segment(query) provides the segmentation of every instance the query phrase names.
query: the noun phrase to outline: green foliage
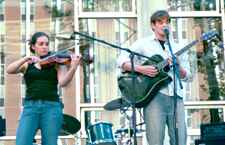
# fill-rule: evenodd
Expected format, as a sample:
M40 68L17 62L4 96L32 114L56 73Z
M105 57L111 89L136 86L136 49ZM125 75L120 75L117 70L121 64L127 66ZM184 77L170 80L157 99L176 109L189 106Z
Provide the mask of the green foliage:
M210 47L206 47L203 54L199 55L198 60L198 70L199 72L207 75L207 79L206 77L205 80L208 80L208 84L202 84L200 87L205 91L207 91L206 85L209 85L209 91L214 91L212 94L215 96L216 92L215 92L215 88L218 88L218 97L224 97L222 98L216 98L219 99L225 100L225 74L223 69L219 71L219 75L218 78L214 75L216 75L215 71L215 67L221 64L223 60L222 53L221 51L218 56L218 53L217 56L213 56L212 49L214 49Z
M52 6L51 8L47 2L45 3L45 7L49 14L51 14L52 18L59 18L69 16L73 15L72 14L72 10L68 10L64 11L60 9L57 8L57 6ZM72 2L68 0L68 1L65 2Z
M219 77L220 83L220 96L224 97L223 98L224 101L225 97L225 76L224 72L221 72Z
M69 16L73 13L71 12L73 11L69 10L65 12L61 11L63 10L58 10L56 6L52 7L52 8L50 12L53 18L55 18Z

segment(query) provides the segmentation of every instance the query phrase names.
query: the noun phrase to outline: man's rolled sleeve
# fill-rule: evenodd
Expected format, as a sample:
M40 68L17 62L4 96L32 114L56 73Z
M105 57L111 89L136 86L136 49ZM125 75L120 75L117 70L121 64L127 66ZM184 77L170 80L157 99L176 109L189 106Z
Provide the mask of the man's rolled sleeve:
M190 63L188 59L188 54L187 53L183 54L179 59L181 59L179 61L183 64L181 64L184 69L185 69L186 73L185 77L181 79L183 80L181 81L191 81L192 79L192 74L190 70Z
M130 59L128 55L123 53L121 53L117 61L117 63L118 67L122 69L122 65L126 62L130 62ZM125 51L125 53L126 53L126 52Z

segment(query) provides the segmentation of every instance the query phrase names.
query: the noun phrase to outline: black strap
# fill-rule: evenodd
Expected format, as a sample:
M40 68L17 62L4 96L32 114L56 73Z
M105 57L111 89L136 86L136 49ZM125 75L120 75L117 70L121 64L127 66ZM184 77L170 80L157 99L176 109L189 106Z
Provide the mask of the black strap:
M165 45L164 47L165 41L159 40L157 41L159 41L161 46L162 46L163 50L165 50Z

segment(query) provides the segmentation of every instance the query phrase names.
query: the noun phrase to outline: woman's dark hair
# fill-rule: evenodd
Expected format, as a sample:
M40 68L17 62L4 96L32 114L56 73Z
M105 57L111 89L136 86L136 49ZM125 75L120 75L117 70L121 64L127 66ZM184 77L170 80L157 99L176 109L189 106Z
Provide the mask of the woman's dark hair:
M169 13L165 10L159 10L157 11L152 14L150 19L151 23L155 24L156 21L160 21L164 18L167 18L168 20L168 22L170 22L170 18Z
M32 49L33 44L34 46L35 44L36 43L38 38L42 36L46 36L49 40L49 37L46 33L42 32L37 32L33 34L31 38L29 43L30 47L29 47L31 52L34 53L36 52Z

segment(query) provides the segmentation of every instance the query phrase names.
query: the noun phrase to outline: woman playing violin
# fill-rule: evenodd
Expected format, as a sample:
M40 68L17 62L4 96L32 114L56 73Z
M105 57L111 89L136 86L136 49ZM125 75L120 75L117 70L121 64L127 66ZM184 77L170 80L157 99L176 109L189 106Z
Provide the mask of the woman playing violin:
M67 68L65 65L51 65L48 67L42 67L39 63L44 55L45 57L49 52L49 37L46 33L42 32L36 32L32 37L30 41L30 51L35 55L31 56L27 56L13 62L7 67L7 74L13 74L22 73L25 81L26 87L26 95L24 103L24 107L20 117L19 124L17 129L16 138L16 145L31 145L34 137L38 129L40 129L42 137L41 139L42 145L57 145L57 139L60 132L61 127L63 120L63 112L62 114L63 105L59 98L58 91L58 86L63 87L67 85L72 79L75 72L81 60L81 56L73 54L71 55L70 64Z

